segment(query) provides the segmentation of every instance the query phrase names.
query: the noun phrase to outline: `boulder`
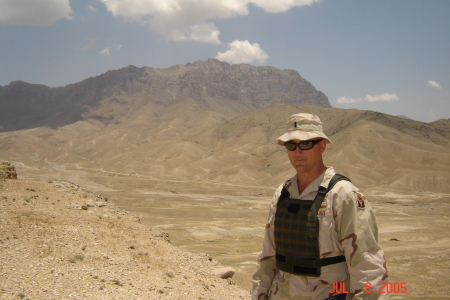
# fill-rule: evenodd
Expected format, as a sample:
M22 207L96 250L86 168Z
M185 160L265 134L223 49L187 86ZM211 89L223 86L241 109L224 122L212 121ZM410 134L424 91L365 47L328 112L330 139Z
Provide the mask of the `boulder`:
M0 179L17 179L17 174L14 166L12 165L8 162L0 162Z
M223 268L218 268L213 270L213 275L219 278L226 279L234 277L235 271L233 268L229 267L221 267Z

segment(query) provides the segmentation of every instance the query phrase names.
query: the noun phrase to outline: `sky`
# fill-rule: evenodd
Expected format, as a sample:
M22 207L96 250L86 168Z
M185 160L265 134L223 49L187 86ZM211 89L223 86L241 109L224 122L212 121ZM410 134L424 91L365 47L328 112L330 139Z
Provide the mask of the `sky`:
M63 86L128 66L163 68L214 58L233 64L245 63L256 66L271 66L281 69L293 69L327 95L332 107L371 110L425 122L450 118L450 0L442 0L70 0L0 0L0 87L17 80L54 87Z

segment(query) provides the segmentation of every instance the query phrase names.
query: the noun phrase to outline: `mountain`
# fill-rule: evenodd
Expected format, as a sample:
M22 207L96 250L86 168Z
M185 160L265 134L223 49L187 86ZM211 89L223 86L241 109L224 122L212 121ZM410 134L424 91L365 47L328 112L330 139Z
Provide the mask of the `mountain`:
M244 65L229 65L213 59L207 61L161 69L128 67L61 88L51 88L20 83L13 83L1 89L2 97L1 108L3 132L0 132L0 160L13 161L22 174L35 174L99 184L120 189L137 188L150 188L197 193L213 192L216 186L229 186L231 192L246 190L271 193L275 187L293 174L284 149L276 144L276 138L284 132L287 118L294 113L309 112L318 115L324 123L324 130L333 142L325 153L325 163L351 178L362 189L419 193L425 192L450 193L450 120L441 120L431 123L424 123L371 111L331 108L326 97L294 71ZM5 105L11 102L13 86L30 86L40 92L17 92L16 105ZM7 109L25 112L8 117L4 113ZM37 105L40 101L46 103L47 111ZM57 104L51 105L56 99L64 99ZM54 95L66 95L59 98Z
M441 119L439 126L400 118L376 112L351 109L323 108L308 105L297 107L286 105L279 105L268 109L256 111L224 122L215 126L203 134L191 138L200 144L200 148L217 149L215 153L204 160L198 160L191 164L199 169L207 169L208 179L227 182L268 185L272 186L284 181L293 172L283 147L278 146L275 139L284 133L286 119L294 113L307 112L318 115L324 123L324 132L333 140L324 154L326 164L334 167L339 172L349 176L359 186L372 189L404 191L450 191L450 121Z
M205 191L211 183L224 185L257 186L271 189L291 175L293 171L286 157L286 150L276 143L276 138L284 132L286 119L296 112L309 112L318 115L324 123L325 133L332 139L324 155L326 164L334 167L339 172L349 176L360 188L409 192L450 192L450 121L442 120L436 125L407 120L377 112L308 106L295 106L284 104L250 113L207 126L200 120L191 120L192 127L184 128L174 125L175 116L156 128L143 117L126 122L106 126L99 121L83 120L56 130L46 127L4 133L0 133L0 159L19 162L27 171L48 169L51 174L67 171L72 175L82 171L94 181L107 185L125 189L132 185L151 187L149 179L156 181L158 188L167 189L161 182L165 181L169 186L174 179L179 187L182 182L196 183L199 187L195 192ZM117 182L116 178L121 178L121 183Z
M116 70L63 87L52 88L45 86L17 81L0 88L0 131L9 131L46 126L56 128L86 119L100 120L104 125L118 123L134 118L143 110L147 111L146 118L157 125L175 110L181 113L190 112L189 119L205 112L209 117L207 121L222 120L255 110L265 108L282 103L294 105L310 104L330 108L328 98L293 70L281 70L271 67L256 67L242 64L233 65L213 59L184 65L177 65L167 69L158 69L147 67L139 68L132 66Z
M401 115L396 116L402 118L404 119L411 120L413 120L411 118Z

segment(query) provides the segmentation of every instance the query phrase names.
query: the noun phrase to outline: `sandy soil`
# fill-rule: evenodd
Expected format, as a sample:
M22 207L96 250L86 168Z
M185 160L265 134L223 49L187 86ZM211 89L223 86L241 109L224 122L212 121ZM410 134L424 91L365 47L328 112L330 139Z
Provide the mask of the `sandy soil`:
M240 286L247 290L251 289L251 275L254 270L262 238L270 200L274 188L244 187L226 185L210 182L164 182L148 178L123 178L119 176L97 177L88 177L78 176L74 179L81 185L85 184L120 207L139 216L141 222L168 232L172 243L181 249L196 253L206 253L225 266L233 267L237 271L233 279ZM377 217L379 228L379 242L386 254L390 281L394 283L406 282L407 294L391 292L391 299L450 299L450 234L450 194L399 194L378 190L363 191L373 207Z
M0 299L186 299L190 300L207 299L249 299L249 292L234 284L233 279L223 279L215 276L215 271L223 266L208 254L190 253L172 245L168 242L166 234L157 228L141 223L138 217L117 207L105 198L94 194L74 184L64 182L16 180L0 180Z
M120 206L139 215L143 222L162 228L170 234L173 243L188 251L205 252L219 260L222 264L234 267L238 272L236 276L237 283L248 289L251 287L251 275L254 270L257 255L261 244L265 221L270 197L247 197L243 202L241 197L210 195L197 196L180 194L170 195L147 194L149 201L140 202L117 200ZM391 293L391 299L433 299L450 298L449 268L450 264L450 237L448 233L450 228L450 195L400 195L389 193L373 192L367 195L376 214L379 226L379 240L388 260L389 278L392 283L406 282L408 290L407 294Z

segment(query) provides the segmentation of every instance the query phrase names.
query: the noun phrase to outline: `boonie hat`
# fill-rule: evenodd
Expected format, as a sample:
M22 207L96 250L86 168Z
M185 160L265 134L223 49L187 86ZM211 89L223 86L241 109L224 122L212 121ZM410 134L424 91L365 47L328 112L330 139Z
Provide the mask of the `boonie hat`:
M322 138L326 139L327 143L331 143L331 140L323 133L322 128L322 123L318 116L311 114L305 113L293 114L288 120L287 125L287 132L278 138L278 144L282 145L286 142L292 140L298 140L303 141L310 140L316 138Z

